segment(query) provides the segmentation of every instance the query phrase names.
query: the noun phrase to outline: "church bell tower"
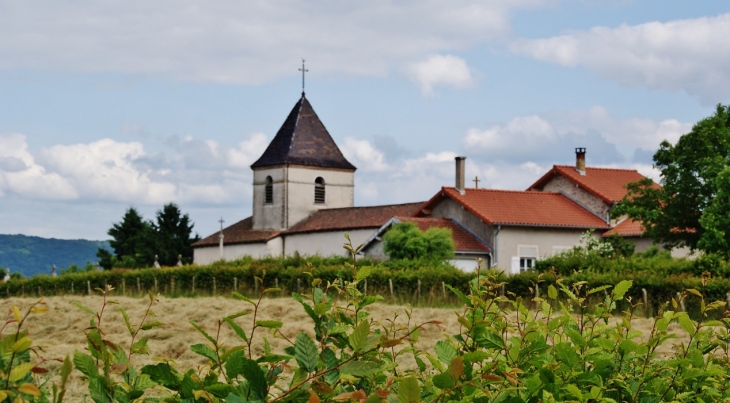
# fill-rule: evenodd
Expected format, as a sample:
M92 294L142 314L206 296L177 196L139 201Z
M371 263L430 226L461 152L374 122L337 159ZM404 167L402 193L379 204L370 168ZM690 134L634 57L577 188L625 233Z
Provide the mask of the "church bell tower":
M250 166L253 171L253 230L286 230L319 209L350 207L354 206L354 173L356 169L344 156L314 111L303 91L301 96L272 141L259 159Z

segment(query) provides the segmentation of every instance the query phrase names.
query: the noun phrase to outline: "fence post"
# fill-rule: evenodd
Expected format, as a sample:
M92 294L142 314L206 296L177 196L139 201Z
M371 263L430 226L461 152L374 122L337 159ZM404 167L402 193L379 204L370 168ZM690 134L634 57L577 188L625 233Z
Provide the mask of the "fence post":
M644 307L644 311L645 317L649 317L648 295L648 294L645 288L642 288L643 300Z
M24 285L21 286L22 294L21 293L22 297L25 297L24 289Z
M213 277L213 295L217 294L216 293L216 277Z
M237 291L237 277L234 277L234 291Z
M364 294L367 294L367 288L368 284L367 283L367 279L365 279L364 282Z
M136 277L137 288L138 294L141 294L141 289L139 276Z
M299 278L297 278L297 291L300 295L301 293L301 279Z
M443 298L446 298L446 293L445 282L442 281L442 292Z
M730 308L730 293L729 291L726 295L727 307Z
M174 294L175 290L175 276L171 276L171 294Z
M275 288L279 288L279 283L278 278L279 277L275 278Z
M259 293L259 282L258 278L254 276L253 281L254 279L254 295L258 295Z
M87 289L89 297L91 295L91 291L90 282L91 281L87 280Z
M392 300L394 297L393 282L391 277L389 280L389 286L391 298Z
M196 276L193 276L192 279L192 294L195 294L195 286Z
M126 296L126 282L124 278L122 278L122 286L123 296Z
M154 280L154 285L155 293L157 294L159 292L158 289L158 282L156 276L153 276Z
M539 298L539 285L536 284L535 287L535 294L534 298Z
M73 296L74 292L74 284L72 281L71 286L71 293Z
M505 290L506 286L505 288L506 285L503 283L501 286L501 295L503 298L506 294Z
M40 286L36 287L38 288L38 295L40 298L41 294L41 288Z
M679 292L676 293L677 297L677 298L680 304L681 309L686 312L686 309L684 301L681 297L681 293Z
M421 281L422 280L418 279L417 286L417 292L418 298L420 301L421 295Z

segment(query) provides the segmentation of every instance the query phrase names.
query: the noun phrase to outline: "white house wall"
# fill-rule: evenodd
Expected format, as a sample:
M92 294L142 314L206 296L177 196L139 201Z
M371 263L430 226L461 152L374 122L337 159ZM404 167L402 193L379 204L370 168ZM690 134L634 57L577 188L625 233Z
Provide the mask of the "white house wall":
M267 242L227 245L224 246L223 255L223 260L230 261L238 259L244 256L250 256L258 259L268 257L274 257L281 256L282 250L282 241L279 236ZM200 265L210 264L221 259L220 248L217 246L203 247L195 248L193 252L194 256L193 262Z
M508 273L511 272L512 259L515 257L519 258L519 247L537 247L537 259L553 256L556 250L571 248L580 244L580 236L586 229L567 229L503 226L497 237L496 243L497 253L496 260L498 268Z
M320 255L318 256L346 255L348 252L342 247L346 241L343 230L334 231L318 232L287 235L284 239L286 255L293 255L297 250L300 255L307 256ZM377 229L373 228L348 231L354 248L365 242Z

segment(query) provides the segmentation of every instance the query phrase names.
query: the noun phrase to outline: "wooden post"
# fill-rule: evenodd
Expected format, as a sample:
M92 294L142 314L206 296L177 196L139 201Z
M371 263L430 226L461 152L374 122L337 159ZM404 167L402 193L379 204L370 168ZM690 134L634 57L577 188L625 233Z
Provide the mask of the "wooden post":
M140 281L139 277L137 275L136 280L138 294L141 294L141 290Z
M254 277L254 295L258 295L259 293L259 282L258 278Z
M679 292L678 292L675 294L677 295L677 299L680 304L681 310L686 312L686 309L684 301L681 297L681 293Z
M417 290L418 298L420 301L421 295L421 281L419 278L417 281Z
M442 292L443 298L446 298L446 293L445 282L442 281Z
M126 283L125 278L122 278L122 286L123 296L126 296Z
M213 277L213 295L215 295L216 291L216 279L217 278Z
M21 293L22 297L25 297L24 289L24 285L21 286L22 294Z
M364 282L364 294L367 294L367 279L365 279Z
M36 287L38 288L38 295L40 298L41 294L41 288L40 286Z
M234 277L234 291L237 291L237 277Z
M91 281L87 280L87 287L88 295L91 295L91 291L90 282Z
M74 292L74 284L72 281L71 286L71 293L73 296Z
M501 296L503 296L503 298L506 294L506 286L507 285L503 284L501 286Z
M279 277L275 278L275 288L279 288L279 283L278 278Z
M649 317L648 295L648 294L645 288L642 288L643 300L644 307L644 311L645 317Z
M192 294L195 294L195 286L196 276L193 276L192 279Z
M155 293L156 293L160 292L158 290L158 282L156 276L152 277L154 278L154 287Z
M726 309L730 308L730 293L729 291L726 295L726 300L727 302Z
M391 277L389 280L389 286L391 298L392 300L394 297L394 295L393 282Z
M539 298L539 285L536 284L535 287L535 294L534 298Z
M300 293L301 293L301 279L299 278L297 278L297 292Z

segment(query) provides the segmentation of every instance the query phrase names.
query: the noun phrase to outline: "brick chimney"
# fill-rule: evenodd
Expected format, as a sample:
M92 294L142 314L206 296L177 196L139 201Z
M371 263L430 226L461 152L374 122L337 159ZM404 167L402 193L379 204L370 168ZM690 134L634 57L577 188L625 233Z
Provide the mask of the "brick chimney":
M580 148L575 148L576 156L576 168L575 166L576 171L582 175L586 175L586 167L585 160L586 148L582 147L578 147Z
M455 166L456 170L455 171L455 188L463 195L465 192L465 162L466 156L458 156L454 158L456 163Z

